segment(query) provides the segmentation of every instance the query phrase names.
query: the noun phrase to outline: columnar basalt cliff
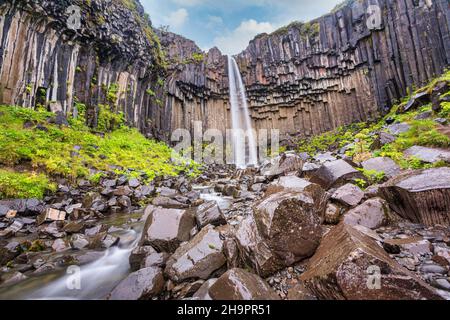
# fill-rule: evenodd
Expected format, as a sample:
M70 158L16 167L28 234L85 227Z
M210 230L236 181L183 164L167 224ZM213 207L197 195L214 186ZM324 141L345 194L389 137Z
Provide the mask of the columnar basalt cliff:
M344 124L369 119L388 109L394 101L407 93L407 88L413 88L440 74L450 63L450 13L448 0L421 1L405 0L381 0L377 1L352 1L335 12L308 23L294 23L269 35L265 34L256 37L245 51L237 57L245 79L252 108L252 115L257 128L279 128L290 134L310 135L330 130ZM376 11L368 7L372 4L380 6L381 24L377 25Z
M193 130L195 121L202 121L203 129L214 128L223 131L231 126L228 97L228 82L226 57L216 47L204 54L192 41L169 32L153 30L139 3L119 0L109 1L93 0L88 3L81 1L8 1L0 6L0 103L13 104L34 107L40 104L48 106L51 110L72 113L78 102L87 105L89 122L94 125L99 104L107 104L125 113L128 122L149 135L169 141L171 132L179 127ZM424 83L442 72L450 63L450 8L447 0L373 0L347 2L331 13L308 23L293 23L272 33L257 36L242 53L236 57L247 87L252 119L256 128L276 128L281 130L282 136L313 135L350 123L374 118L390 108L393 101L407 94L408 90ZM66 9L73 4L81 6L81 28L75 31L66 24L72 13ZM376 11L369 10L370 4L380 7L381 23L377 24ZM159 36L166 61L162 60L154 33Z
M107 104L115 111L124 112L129 123L145 131L150 125L148 111L154 103L148 90L156 86L160 69L161 59L158 44L150 23L139 2L115 0L106 2L101 0L83 1L38 1L21 0L4 2L0 7L0 103L18 105L31 108L41 105L46 106L54 112L61 111L67 114L77 113L77 102L86 105L89 123L95 125L99 104ZM71 8L74 4L81 9L79 13L80 22L77 26L77 11Z

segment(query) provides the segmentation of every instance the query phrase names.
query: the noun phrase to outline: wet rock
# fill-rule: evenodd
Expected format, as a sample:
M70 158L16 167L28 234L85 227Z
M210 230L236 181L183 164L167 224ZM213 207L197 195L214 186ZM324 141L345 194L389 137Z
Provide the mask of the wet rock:
M283 154L274 158L267 164L262 167L260 171L262 175L266 177L271 178L282 175L286 175L288 173L301 171L303 165L303 161L298 155L292 154Z
M426 111L419 114L413 119L417 120L423 120L431 118L433 114L434 113L430 110L431 111Z
M384 172L385 176L385 177L390 178L400 173L400 168L392 159L385 157L379 157L375 158L372 158L365 161L361 164L364 169L369 171Z
M131 196L133 194L133 190L127 186L121 186L119 187L112 193L116 196Z
M10 209L9 207L4 205L0 205L0 217L2 217L6 216L7 212L11 210Z
M262 279L258 276L241 269L236 268L229 270L224 274L210 287L209 292L210 297L214 300L279 300L279 298L270 286Z
M220 233L210 226L203 229L190 241L186 244L179 247L169 259L166 267L165 272L173 281L177 282L188 279L193 278L207 279L213 272L221 267L226 263L226 259L223 253L223 242L220 237Z
M71 237L70 241L72 248L79 250L86 248L89 246L89 241L88 237L82 234L75 234Z
M435 163L439 161L444 161L450 164L450 151L446 150L425 147L419 146L414 146L404 151L404 155L408 157L414 157L419 159L424 162L429 163Z
M63 239L56 239L53 243L52 247L54 251L59 252L65 251L69 249L69 247Z
M147 257L148 256L152 254L157 253L155 249L153 247L149 246L137 246L131 253L129 259L130 267L132 271L136 271L140 269L143 263Z
M155 252L148 255L141 266L141 268L154 267L158 267L165 268L167 262L170 257L170 254L163 252L159 253Z
M106 229L105 228L103 225L97 225L97 226L90 228L86 229L85 231L85 235L91 237L95 236Z
M37 224L40 225L45 222L48 221L64 221L66 216L66 212L64 211L57 210L52 208L47 208L37 219Z
M160 294L164 287L164 279L162 271L160 268L151 267L149 268L145 268L130 274L127 278L122 281L111 293L108 300L148 300Z
M212 278L214 279L210 279L204 282L200 288L194 293L193 297L203 301L212 300L211 296L209 295L209 291L211 287L217 280L217 278Z
M416 223L422 223L428 226L432 226L437 224L450 225L450 168L442 167L444 168L436 168L405 173L393 178L380 187L380 193L383 198L387 200L391 208L402 217Z
M257 204L254 209L254 219L251 215L243 221L236 233L237 242L244 256L260 275L265 277L284 267L311 256L319 244L322 235L321 218L311 195L306 192L300 193L281 192L270 195Z
M9 262L11 261L18 256L21 252L20 244L15 241L11 241L13 242L5 243L0 243L0 266L5 265Z
M359 187L352 184L346 184L338 189L334 192L331 198L337 201L342 204L353 207L359 204L363 198L364 197L364 193Z
M397 123L388 126L387 129L391 134L397 136L403 133L405 133L409 131L411 127L410 126L409 124L405 123Z
M323 188L327 190L333 187L338 187L357 178L360 179L364 179L364 176L345 161L343 160L336 160L338 161L329 162L322 165L320 169L311 177L310 182L318 184Z
M0 278L0 282L2 285L3 286L11 286L15 284L25 280L29 278L28 277L22 273L17 271L12 271L5 274L1 274Z
M165 208L178 209L187 208L188 206L187 204L179 202L179 201L166 197L159 196L155 198L154 198L152 202L153 205Z
M175 189L171 189L166 187L162 187L157 189L157 193L162 197L173 197L177 195L178 193Z
M195 215L198 227L201 229L209 224L216 226L226 224L226 221L224 216L216 201L210 201L203 204L196 209Z
M346 213L344 217L344 223L353 226L357 225L361 225L370 229L376 229L388 223L390 216L390 212L389 207L386 201L382 199L378 198L373 198L366 201L362 204Z
M122 196L117 199L118 206L119 205L123 208L130 208L132 204L131 199L127 196Z
M407 251L417 256L424 255L431 253L431 244L429 241L422 238L416 238L391 239L385 240L384 245L389 248L394 248L388 253L392 253L398 250L395 248L399 248L401 252L401 250Z
M194 216L190 210L168 209L155 208L151 210L146 221L141 241L141 245L150 245L159 251L174 252L181 243L189 240L189 233L195 225L195 220Z
M319 248L308 264L308 270L300 278L311 292L320 299L355 300L359 299L378 300L400 300L441 299L434 289L413 274L402 267L388 256L375 240L348 225L341 223L330 231L324 238ZM376 272L381 272L380 283L377 283L377 278L368 278Z

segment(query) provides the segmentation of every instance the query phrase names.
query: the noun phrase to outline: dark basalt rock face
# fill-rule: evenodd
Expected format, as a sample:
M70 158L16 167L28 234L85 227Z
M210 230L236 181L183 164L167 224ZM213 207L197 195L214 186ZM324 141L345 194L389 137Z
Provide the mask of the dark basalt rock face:
M89 124L95 127L98 113L98 104L112 104L117 111L123 111L129 124L135 126L144 131L149 128L148 119L148 111L152 106L147 90L156 87L157 77L162 74L159 51L155 39L151 34L151 25L140 3L134 0L130 1L128 6L119 1L68 1L20 0L18 1L1 1L0 10L0 103L22 106L32 108L40 104L45 105L52 111L67 114L77 114L76 101L85 104ZM69 10L72 5L80 7L80 29L72 30L70 23L75 11ZM111 101L110 91L117 96Z
M33 107L37 104L48 104L51 110L69 114L75 111L75 98L87 105L89 123L95 126L98 104L108 103L108 88L117 83L116 109L124 112L128 122L150 136L168 141L172 131L178 128L193 130L195 121L202 121L203 129L214 128L223 131L231 127L228 92L227 58L216 48L203 53L194 42L169 32L156 30L167 59L167 71L159 72L161 63L154 41L148 41L147 32L141 25L145 19L141 5L136 0L134 10L116 2L91 1L89 5L80 1L8 1L0 6L0 103ZM248 93L251 115L256 129L280 128L282 139L290 140L290 136L309 136L330 130L342 125L373 118L390 107L392 101L406 95L408 87L419 86L443 71L450 63L450 15L447 1L380 0L381 26L369 29L367 25L369 0L350 2L331 13L306 24L294 23L269 35L258 35L237 58ZM82 9L82 28L75 32L67 27L67 6L77 3Z

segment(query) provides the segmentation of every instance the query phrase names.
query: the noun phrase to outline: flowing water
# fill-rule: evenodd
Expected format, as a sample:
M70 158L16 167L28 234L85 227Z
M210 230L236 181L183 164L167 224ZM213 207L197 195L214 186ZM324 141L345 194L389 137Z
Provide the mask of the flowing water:
M92 251L80 252L80 255L85 254L98 254L99 256L95 261L82 266L78 269L64 268L45 274L32 277L15 285L0 289L0 299L49 299L53 300L92 299L105 299L118 283L130 273L129 258L131 252L138 244L143 226L143 222L139 222L127 230L120 231L117 235L121 240L119 246L110 248L103 253Z
M252 127L250 115L247 100L245 88L236 60L232 57L228 55L229 84L232 125L233 133L232 137L233 143L233 151L235 164L239 168L245 168L251 165L254 166L258 165L257 147L256 140L256 135ZM248 143L246 143L245 137L247 137ZM247 155L247 149L248 151L248 158Z

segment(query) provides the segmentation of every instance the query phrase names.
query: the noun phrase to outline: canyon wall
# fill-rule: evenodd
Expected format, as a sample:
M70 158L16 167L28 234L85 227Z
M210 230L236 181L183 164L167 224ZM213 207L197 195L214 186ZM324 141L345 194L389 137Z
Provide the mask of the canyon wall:
M226 57L215 47L205 54L192 41L166 31L154 30L138 1L110 0L73 1L11 0L0 4L0 103L14 104L32 108L42 104L52 110L73 114L81 103L87 106L89 124L95 125L99 105L106 104L116 111L123 111L129 123L148 135L168 141L173 129L186 128L193 131L194 121L202 121L203 127L224 130L231 127L229 110L227 64ZM363 0L349 1L331 13L308 23L293 23L272 33L257 36L242 53L236 56L247 88L252 118L256 128L279 128L285 139L297 135L307 136L327 131L342 125L373 118L389 109L394 101L407 94L407 90L419 86L442 72L450 63L450 10L448 0ZM67 8L74 3L81 8L81 27L74 31L66 23L72 14ZM381 15L380 25L373 21L373 12L368 10L370 5L377 5ZM154 33L158 36L164 55L160 52L157 38Z
M150 92L157 87L158 77L162 74L160 65L162 61L157 37L153 33L150 22L139 2L117 0L105 1L99 0L83 1L43 1L17 0L2 2L0 9L0 103L32 108L43 106L55 112L61 111L67 114L77 114L81 107L86 108L88 123L95 127L99 106L103 104L114 111L124 113L129 123L144 131L149 131L152 126L149 115L149 109L157 106ZM79 24L77 20L77 8L79 8Z

